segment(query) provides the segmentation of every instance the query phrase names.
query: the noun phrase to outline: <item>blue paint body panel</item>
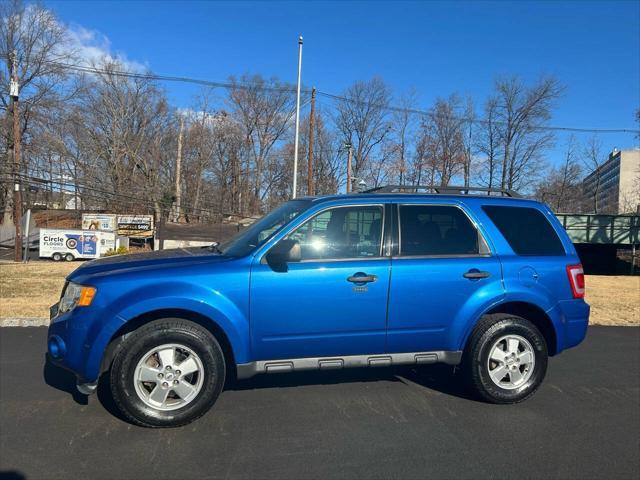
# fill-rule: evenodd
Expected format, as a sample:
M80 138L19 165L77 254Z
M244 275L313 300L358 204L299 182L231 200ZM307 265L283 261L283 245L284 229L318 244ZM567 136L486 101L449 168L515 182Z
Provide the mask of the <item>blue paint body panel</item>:
M91 307L79 307L54 317L49 328L50 336L64 343L64 355L55 361L74 372L83 382L97 381L106 349L119 330L138 317L161 311L186 312L208 320L225 334L237 365L259 360L428 351L460 351L481 315L500 305L511 302L527 303L545 312L553 325L557 342L556 353L579 344L585 336L590 307L581 299L573 299L565 266L580 263L575 250L559 222L545 205L530 200L438 195L361 194L357 195L310 198L308 207L283 226L266 242L242 257L229 257L206 250L169 250L147 254L115 257L88 262L69 275L67 281L96 287L97 292ZM390 242L380 257L290 263L286 271L276 271L265 262L266 253L289 233L319 212L329 207L351 205L386 205L386 216L399 204L455 205L463 210L484 238L489 251L485 254L465 257L399 257ZM524 206L538 209L547 217L563 244L567 255L552 257L518 256L483 210L482 205ZM359 272L377 276L374 282L359 287L346 279ZM461 276L473 268L489 273L487 278L471 280ZM391 242L392 232L385 228L385 237Z

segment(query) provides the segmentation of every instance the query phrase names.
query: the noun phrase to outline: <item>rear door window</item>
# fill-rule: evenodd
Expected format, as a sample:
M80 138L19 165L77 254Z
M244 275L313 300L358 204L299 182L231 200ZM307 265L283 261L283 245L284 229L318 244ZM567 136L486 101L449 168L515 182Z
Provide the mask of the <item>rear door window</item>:
M488 249L478 231L464 212L456 206L436 205L399 205L400 227L400 256L454 256L488 254Z
M493 205L481 207L500 231L516 254L534 256L556 256L565 255L565 251L561 241L556 232L543 213L536 208L520 207L498 206Z

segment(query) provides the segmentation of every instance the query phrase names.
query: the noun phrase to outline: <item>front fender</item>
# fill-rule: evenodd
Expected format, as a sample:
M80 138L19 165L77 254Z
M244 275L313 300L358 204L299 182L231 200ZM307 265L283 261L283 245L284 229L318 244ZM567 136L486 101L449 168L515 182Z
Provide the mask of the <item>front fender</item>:
M172 282L159 285L151 285L131 290L110 303L109 314L112 320L105 323L99 322L95 323L96 329L89 336L93 338L87 360L86 375L89 380L95 380L99 374L103 355L114 334L126 323L144 314L167 309L189 311L209 319L225 333L231 346L236 362L243 363L250 361L249 322L245 312L246 305L239 305L217 290L182 282Z

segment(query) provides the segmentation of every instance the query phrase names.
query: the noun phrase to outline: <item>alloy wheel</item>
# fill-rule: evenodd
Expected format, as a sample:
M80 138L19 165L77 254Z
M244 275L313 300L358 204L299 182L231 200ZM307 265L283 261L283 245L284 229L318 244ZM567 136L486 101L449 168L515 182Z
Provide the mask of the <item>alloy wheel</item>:
M136 392L141 400L148 406L155 409L165 411L175 410L185 406L194 400L198 395L202 388L204 380L204 368L201 359L193 350L186 346L178 344L165 344L153 348L143 355L138 363L134 372L134 383Z

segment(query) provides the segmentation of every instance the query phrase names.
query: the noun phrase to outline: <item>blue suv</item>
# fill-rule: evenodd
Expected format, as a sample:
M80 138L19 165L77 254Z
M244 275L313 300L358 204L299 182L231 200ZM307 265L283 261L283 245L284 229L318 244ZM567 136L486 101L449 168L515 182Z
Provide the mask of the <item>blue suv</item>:
M582 267L568 236L547 206L501 190L472 195L468 189L448 187L426 195L414 187L391 187L358 194L302 198L286 202L224 244L200 249L181 249L106 258L88 262L69 275L58 304L52 306L47 355L56 364L75 372L80 392L93 393L100 377L107 381L116 404L127 418L142 426L159 427L183 425L203 415L214 404L228 377L248 378L258 373L443 363L455 365L479 398L496 403L517 403L532 395L544 379L548 357L580 343L585 337L589 315Z

